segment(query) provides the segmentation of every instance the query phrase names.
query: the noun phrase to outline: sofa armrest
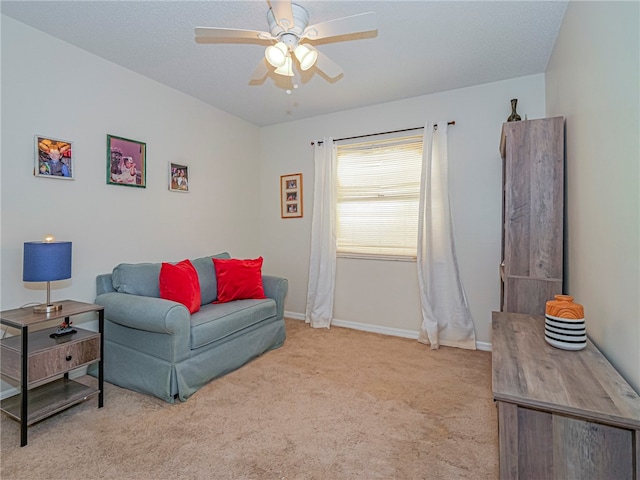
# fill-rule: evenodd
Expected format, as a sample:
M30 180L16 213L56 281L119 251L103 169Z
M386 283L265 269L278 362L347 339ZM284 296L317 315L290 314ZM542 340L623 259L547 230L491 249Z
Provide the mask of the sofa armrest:
M110 292L115 292L112 283L112 274L111 273L107 274L101 274L96 277L96 289L97 295L99 295Z
M262 277L264 292L266 296L275 300L277 307L277 315L278 319L284 318L284 302L288 289L288 280L285 278L269 275L263 275Z
M187 308L180 303L158 298L141 296L123 293L111 292L98 295L94 302L105 307L105 318L115 323L138 330L182 336L188 340L190 333L190 314Z

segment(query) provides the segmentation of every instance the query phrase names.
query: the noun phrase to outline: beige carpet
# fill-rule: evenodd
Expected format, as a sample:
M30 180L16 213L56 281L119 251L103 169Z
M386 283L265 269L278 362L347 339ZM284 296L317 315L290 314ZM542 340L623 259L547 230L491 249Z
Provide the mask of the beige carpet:
M287 340L282 348L266 354L233 373L208 384L186 402L169 405L157 399L105 384L105 406L99 410L95 398L30 427L28 446L19 448L19 424L1 414L1 479L6 479L449 479L497 479L497 420L491 392L491 353L447 348L434 351L416 341L341 328L314 330L298 320L287 320Z

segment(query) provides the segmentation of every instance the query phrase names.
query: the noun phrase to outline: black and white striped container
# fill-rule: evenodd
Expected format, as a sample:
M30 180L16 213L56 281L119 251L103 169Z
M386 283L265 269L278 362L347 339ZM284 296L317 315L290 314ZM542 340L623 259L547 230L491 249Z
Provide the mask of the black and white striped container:
M580 350L586 347L587 342L586 327L584 319L574 319L555 317L547 314L545 317L545 340L554 347L566 350Z

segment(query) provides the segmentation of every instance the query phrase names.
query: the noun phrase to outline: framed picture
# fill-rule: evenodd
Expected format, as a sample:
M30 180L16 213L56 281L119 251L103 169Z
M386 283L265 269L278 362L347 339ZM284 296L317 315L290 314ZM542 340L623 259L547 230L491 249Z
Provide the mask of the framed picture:
M182 192L186 193L189 192L189 179L188 166L184 165L175 164L170 162L169 167L169 191Z
M35 155L34 176L39 177L73 180L75 170L72 155L73 150L71 141L56 139L39 135L35 135Z
M146 188L146 144L141 142L111 135L107 135L107 184L128 186Z
M302 173L286 175L281 176L281 218L298 218L303 217L302 181Z

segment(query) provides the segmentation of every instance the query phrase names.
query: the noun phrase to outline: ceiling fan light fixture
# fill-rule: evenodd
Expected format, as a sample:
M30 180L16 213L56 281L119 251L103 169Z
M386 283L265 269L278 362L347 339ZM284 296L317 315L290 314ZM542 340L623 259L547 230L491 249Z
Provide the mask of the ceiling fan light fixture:
M292 67L292 61L291 56L287 56L285 59L285 63L274 71L277 74L290 77L294 76L293 70Z
M300 64L301 70L305 71L312 67L315 63L317 59L318 55L317 51L311 49L304 45L300 44L295 48L294 53Z
M262 43L266 40L274 43L264 50L264 57L250 78L250 84L262 84L272 66L276 74L294 78L293 64L297 63L296 69L304 72L314 68L332 81L344 74L340 67L311 45L314 41L333 38L337 41L347 40L346 36L367 32L377 32L376 12L369 12L337 18L309 25L309 13L305 8L293 2L298 0L267 0L270 7L267 14L268 31L218 27L195 27L196 43ZM301 47L300 42L306 42Z
M269 64L270 64L274 67L279 68L283 67L286 63L286 60L288 56L288 49L286 45L282 42L277 42L277 43L266 48L265 53L265 57Z

